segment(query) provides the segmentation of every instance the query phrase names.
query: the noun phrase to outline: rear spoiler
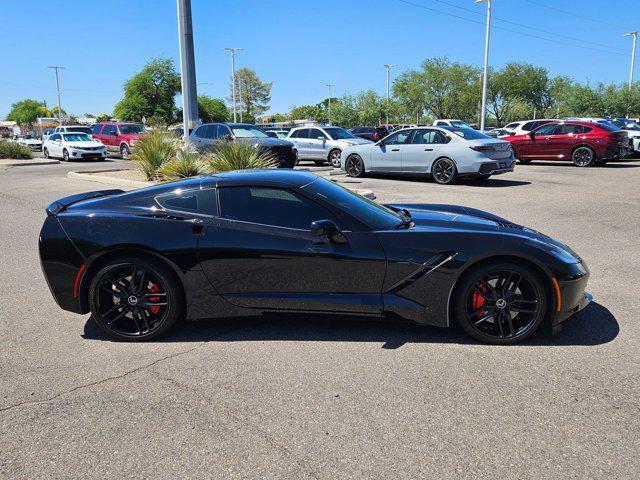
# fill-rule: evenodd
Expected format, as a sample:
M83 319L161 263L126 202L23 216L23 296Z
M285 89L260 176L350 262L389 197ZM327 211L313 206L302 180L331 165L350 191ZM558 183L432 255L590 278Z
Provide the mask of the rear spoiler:
M100 197L115 195L124 193L124 190L118 189L112 189L108 190L104 190L88 192L64 197L53 202L46 207L46 211L48 215L52 215L54 216L63 211L70 205L83 201Z

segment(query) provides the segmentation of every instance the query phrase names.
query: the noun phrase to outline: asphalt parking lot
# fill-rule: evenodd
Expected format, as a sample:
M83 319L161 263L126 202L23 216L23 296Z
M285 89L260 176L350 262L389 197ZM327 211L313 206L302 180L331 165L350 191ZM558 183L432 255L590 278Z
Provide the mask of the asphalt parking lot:
M66 172L79 169L77 163L0 169L0 388L0 476L7 478L317 478L638 478L640 440L639 403L640 213L640 161L585 169L543 162L517 166L515 172L485 182L443 186L413 178L339 178L353 187L374 190L378 201L460 204L484 209L542 231L566 243L583 256L592 271L590 288L595 300L553 339L541 334L521 345L502 347L477 344L458 331L322 318L261 318L191 323L150 344L129 344L109 341L88 318L59 310L50 294L39 267L37 240L46 204L57 197L109 186L66 178ZM82 164L81 169L104 168L106 163ZM124 161L112 160L108 166L121 166Z

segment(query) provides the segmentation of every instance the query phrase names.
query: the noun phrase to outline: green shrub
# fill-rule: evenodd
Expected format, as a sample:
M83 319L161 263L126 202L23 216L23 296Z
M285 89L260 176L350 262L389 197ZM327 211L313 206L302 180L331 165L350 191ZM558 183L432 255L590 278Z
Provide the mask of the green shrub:
M33 158L33 154L30 148L26 146L12 141L0 140L0 159L29 159Z
M260 149L247 144L235 142L222 142L215 145L211 154L207 155L204 159L210 172L218 172L236 170L260 168L272 168L278 165L276 160L271 154L260 151Z
M131 157L132 161L136 162L140 171L144 174L147 180L156 180L160 178L160 169L162 165L171 161L175 158L180 146L179 140L175 137L165 132L153 131L141 138L136 145Z
M201 175L206 173L206 167L198 153L187 150L179 150L177 153L175 158L163 164L157 172L166 180L176 180Z

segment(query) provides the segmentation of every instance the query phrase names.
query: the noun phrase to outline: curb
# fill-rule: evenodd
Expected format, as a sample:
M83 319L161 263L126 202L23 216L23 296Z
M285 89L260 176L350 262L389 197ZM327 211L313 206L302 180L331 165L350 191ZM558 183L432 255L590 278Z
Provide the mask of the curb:
M13 159L6 159L0 160L0 166L33 166L42 165L59 164L60 162L59 160L51 159L27 159L23 160Z
M370 200L374 200L376 198L374 193L370 190L353 189L353 191L362 196Z
M334 170L329 173L330 176L346 176L346 172L342 170L338 169L332 169Z
M117 171L121 171L123 169L111 169L109 170L104 170L82 171L70 172L67 174L67 178L78 179L114 185L125 186L140 188L148 187L156 184L156 182L150 182L131 180L113 177L106 175L98 175L94 173L104 173Z

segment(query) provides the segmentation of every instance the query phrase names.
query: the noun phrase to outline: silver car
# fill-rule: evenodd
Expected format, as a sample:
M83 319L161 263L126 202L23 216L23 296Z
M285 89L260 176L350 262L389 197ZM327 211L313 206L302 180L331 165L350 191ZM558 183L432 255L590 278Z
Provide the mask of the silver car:
M471 176L481 179L486 179L493 175L501 174L512 171L516 162L510 143L503 140L493 139L472 128L443 127L422 127L406 129L395 132L374 144L350 147L344 150L342 168L350 176L357 177L369 172L428 174L440 184L452 184L461 176Z
M298 156L298 160L313 160L317 165L321 165L328 161L335 168L340 168L340 161L341 153L345 148L356 145L373 144L370 140L359 138L355 136L346 130L340 127L325 126L319 127L303 127L292 129L286 139L294 143Z

